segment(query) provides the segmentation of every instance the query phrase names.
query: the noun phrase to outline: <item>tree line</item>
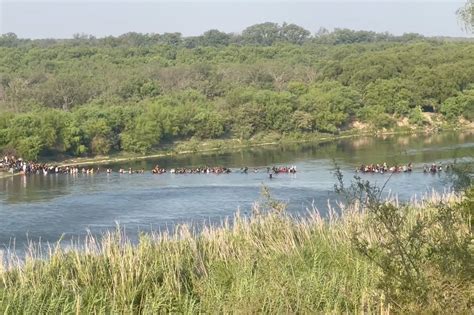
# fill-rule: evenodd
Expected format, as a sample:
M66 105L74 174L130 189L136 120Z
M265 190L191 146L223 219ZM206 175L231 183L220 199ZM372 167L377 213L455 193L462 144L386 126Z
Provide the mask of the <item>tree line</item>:
M36 40L19 38L13 33L7 33L0 36L0 47L49 47L59 45L67 45L74 46L78 45L118 47L128 47L132 46L143 47L158 45L165 45L184 48L207 47L219 47L233 45L240 45L270 46L279 43L286 43L300 45L308 43L317 44L329 44L333 45L372 42L408 42L421 39L431 40L417 33L408 33L398 36L388 33L377 33L372 31L354 30L337 28L332 31L322 28L314 34L302 27L294 24L266 22L247 27L240 33L227 33L214 29L209 30L198 36L183 36L180 32L170 33L144 33L131 32L116 36L107 36L99 39L92 35L76 33L72 39L42 39Z
M10 33L0 36L0 150L14 151L28 159L60 154L75 156L105 154L121 151L147 153L166 143L172 143L176 140L230 138L251 139L270 132L280 134L335 133L352 128L355 122L364 123L369 129L392 128L401 122L422 126L432 123L424 112L435 112L437 119L457 123L459 119L472 120L474 115L474 45L468 40L435 40L412 34L402 36L346 30L322 31L312 37L307 30L293 24L265 23L251 26L238 35L211 30L201 36L184 38L179 34L144 34L130 33L117 37L95 38L88 36L78 36L69 40L36 40L20 39Z

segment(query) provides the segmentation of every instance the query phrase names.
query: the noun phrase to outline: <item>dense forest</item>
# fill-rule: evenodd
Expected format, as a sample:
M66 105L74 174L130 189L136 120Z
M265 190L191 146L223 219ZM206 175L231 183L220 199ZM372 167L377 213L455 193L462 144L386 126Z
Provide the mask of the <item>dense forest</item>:
M17 38L15 34L0 35L0 150L16 153L28 159L36 159L42 156L91 156L121 152L146 153L179 140L196 139L253 139L263 134L297 135L307 133L338 133L361 125L370 130L389 129L402 126L427 126L433 123L432 116L448 124L474 120L474 44L473 40L428 38L415 34L396 35L338 29L330 32L323 29L313 35L302 27L292 24L263 23L248 27L240 34L228 34L214 29L195 37L184 37L178 33L152 34L129 33L116 37L97 38L86 35L76 35L71 39L56 40L52 39L33 40Z

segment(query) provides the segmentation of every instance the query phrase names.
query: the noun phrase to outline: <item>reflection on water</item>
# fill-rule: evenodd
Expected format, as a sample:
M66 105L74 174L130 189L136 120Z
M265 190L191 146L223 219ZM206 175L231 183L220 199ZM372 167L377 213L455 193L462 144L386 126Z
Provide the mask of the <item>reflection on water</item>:
M335 159L346 165L354 166L364 163L375 163L379 162L396 163L428 163L433 161L452 160L456 158L472 156L474 141L474 132L467 132L462 134L450 133L445 133L426 136L414 135L371 137L362 137L315 144L311 143L280 145L250 148L235 152L221 153L217 152L202 154L194 154L140 161L123 164L110 165L106 167L116 167L120 166L149 169L158 164L163 167L169 167L212 165L222 165L231 167L254 166L267 166L277 164L294 164L294 162L315 159Z
M37 202L44 201L67 194L70 187L77 178L73 175L64 176L59 174L47 175L40 174L42 175L26 176L19 176L6 178L0 181L0 189L4 195L4 201L10 204L24 202Z
M334 178L331 172L334 160L342 167L346 176L352 176L356 166L367 163L405 164L412 161L415 169L412 174L395 174L390 180L387 188L404 199L434 190L448 189L445 174L423 174L421 170L424 163L443 162L457 160L472 160L474 155L474 132L462 134L448 133L426 136L387 136L379 138L364 137L317 144L311 143L251 148L235 152L195 154L103 166L117 170L121 167L150 170L156 163L165 168L221 165L238 169L244 166L261 168L258 173L241 174L237 172L227 175L182 175L122 174L66 175L58 174L48 175L18 176L0 180L0 244L9 244L12 239L16 239L16 247L21 249L28 240L56 241L61 237L84 236L89 229L93 234L114 228L117 221L131 231L157 229L169 227L178 222L216 222L240 209L245 213L258 198L262 184L267 185L275 197L288 202L290 212L303 213L314 204L324 213L328 199L334 199L333 188ZM263 167L274 165L297 165L297 175L281 174L270 180ZM387 174L367 174L362 177L381 184L388 178Z

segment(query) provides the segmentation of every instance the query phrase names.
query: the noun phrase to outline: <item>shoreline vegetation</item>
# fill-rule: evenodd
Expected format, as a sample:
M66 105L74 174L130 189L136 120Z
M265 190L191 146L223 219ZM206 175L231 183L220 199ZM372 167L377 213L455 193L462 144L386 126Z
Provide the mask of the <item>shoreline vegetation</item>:
M11 33L0 35L0 153L29 160L64 165L102 164L178 155L222 151L277 144L332 141L348 137L435 132L450 129L471 130L474 125L474 46L471 39L436 39L414 34L395 35L343 29L321 30L315 34L295 24L268 22L249 26L238 34L210 30L199 36L184 37L179 33L151 34L130 33L102 38L79 34L72 39L22 39ZM474 306L474 245L472 232L474 201L471 173L459 171L456 177L464 191L441 196L434 194L425 200L400 203L396 200L381 200L382 190L356 176L350 186L344 186L341 172L336 169L336 190L346 201L323 217L316 209L297 219L286 212L286 204L272 198L265 186L250 216L235 215L220 226L206 227L197 234L184 224L169 234L143 234L135 245L119 230L97 237L91 236L66 248L59 242L46 253L33 246L24 260L0 254L0 314L61 314L258 313L472 313Z
M15 259L0 265L0 311L6 313L229 313L237 311L241 313L389 313L393 312L410 313L469 313L473 307L472 238L472 216L474 201L474 189L469 189L463 194L433 195L418 203L400 204L395 200L372 203L350 202L338 210L332 209L325 219L314 208L307 216L295 218L285 212L285 204L271 198L268 191L263 187L261 200L255 205L249 218L238 214L218 227L206 227L196 235L188 225L179 225L174 233L142 234L137 244L132 244L120 229L97 238L91 236L69 247L51 246L46 258L33 249L21 264ZM378 215L380 211L390 215L388 222Z
M376 137L408 134L411 135L432 133L432 130L422 129L414 130L398 130L380 132L351 130L337 135L327 134L300 134L295 138L278 135L278 139L272 140L265 139L263 140L248 140L244 141L237 139L222 139L203 141L190 140L179 143L169 148L145 155L136 155L103 157L81 158L66 159L62 161L54 161L60 163L59 166L65 166L82 165L115 163L125 161L133 161L150 159L169 156L174 156L192 154L202 154L216 152L232 152L247 148L255 148L276 145L312 143L320 143L340 140L343 139L372 136ZM444 132L455 131L462 132L474 130L474 126L470 126L466 128L446 129L438 132Z
M200 143L218 144L222 148L259 142L266 143L342 134L348 130L375 131L416 128L433 130L472 125L474 117L474 47L471 40L456 40L429 38L414 34L395 35L342 29L314 34L295 24L267 22L250 26L238 34L229 34L212 29L200 36L184 37L180 33L152 34L127 33L117 37L100 38L81 36L68 40L32 40L19 38L12 34L0 35L0 152L32 161L49 157L76 157L122 155L149 156L161 149L178 152L202 150ZM231 145L224 143L223 139L240 139Z
M102 156L78 158L52 159L45 159L40 162L56 165L59 167L74 166L100 165L113 163L128 162L172 156L177 156L191 154L204 154L216 152L233 152L248 148L255 148L276 145L312 143L320 143L344 139L371 136L376 137L385 136L408 135L420 135L428 133L433 133L433 130L423 129L403 129L401 130L393 130L378 132L371 131L351 130L342 133L338 135L324 134L308 134L300 135L296 138L280 136L275 140L264 139L263 141L253 140L242 141L238 139L212 140L201 142L190 140L179 143L167 149L160 150L146 155L128 154L120 154L108 156ZM451 128L434 131L438 133L447 132L465 132L474 130L473 126L469 126L462 128ZM0 173L0 179L18 175L19 173L12 174L2 170Z

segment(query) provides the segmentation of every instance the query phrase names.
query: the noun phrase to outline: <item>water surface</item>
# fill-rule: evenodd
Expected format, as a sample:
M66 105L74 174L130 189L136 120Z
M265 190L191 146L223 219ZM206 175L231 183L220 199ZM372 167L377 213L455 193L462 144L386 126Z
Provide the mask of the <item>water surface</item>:
M146 231L171 227L177 223L191 223L216 222L232 214L238 209L247 214L258 198L263 184L269 187L274 197L288 203L288 210L295 213L303 213L309 208L318 207L323 214L327 207L328 199L334 199L333 188L336 180L333 175L334 161L341 167L346 178L353 176L355 167L363 163L414 164L414 173L393 174L386 188L403 199L408 199L415 194L420 196L433 190L440 191L449 189L449 180L445 174L423 174L422 167L425 163L449 163L455 161L472 161L474 156L474 132L460 133L445 133L433 135L391 136L377 138L364 137L317 144L313 143L252 148L234 152L188 155L100 166L102 168L110 167L117 171L120 167L149 170L144 174L122 174L66 175L62 174L19 176L0 180L0 247L15 247L20 250L30 241L56 242L59 238L82 237L89 231L94 234L115 228L117 223L124 227L132 234L139 230ZM152 175L150 171L156 163L165 168L179 167L222 166L234 168L235 172L227 175L203 174L176 175L172 174ZM298 174L279 174L270 181L265 167L274 165L296 165ZM362 177L380 184L385 182L389 174L367 174ZM245 166L250 167L249 174L241 174L238 169Z

